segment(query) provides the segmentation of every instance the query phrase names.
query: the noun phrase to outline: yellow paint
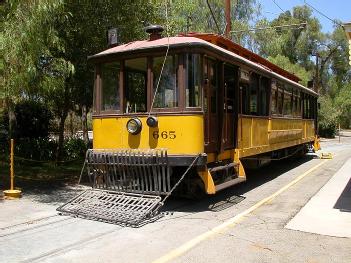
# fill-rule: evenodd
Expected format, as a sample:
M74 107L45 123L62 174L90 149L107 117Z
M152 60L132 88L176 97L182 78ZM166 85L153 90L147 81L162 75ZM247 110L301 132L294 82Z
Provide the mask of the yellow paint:
M215 194L216 192L215 187L212 176L208 170L209 169L206 169L202 171L198 171L198 174L202 180L204 184L205 188L207 194Z
M235 160L233 161L239 164L238 175L238 176L242 178L246 178L246 174L243 166L241 161L240 160L240 152L237 148L234 152L234 155L232 159Z
M305 177L327 162L327 160L321 162L304 173L271 195L263 199L248 209L241 213L227 220L223 223L196 237L188 241L177 248L171 251L159 258L152 262L155 263L162 263L169 262L183 255L202 242L216 235L224 233L228 228L235 226L242 221L249 215L256 210L267 203L271 201L275 198L300 181Z
M321 155L321 159L332 159L333 158L331 153L322 153Z
M204 141L203 116L199 115L195 115L193 116L158 116L158 127L154 128L150 128L146 123L147 117L139 117L142 123L142 130L139 134L135 135L130 134L126 128L127 121L131 118L127 116L111 118L93 118L93 128L94 134L93 143L94 149L110 149L117 148L146 149L165 148L168 150L168 154L185 155L195 155L204 152ZM157 139L153 137L154 132L158 132L159 136ZM174 132L176 137L172 139L173 135L168 132Z
M314 139L313 147L315 152L321 149L320 142L320 138L317 136L315 136L315 141Z
M258 154L272 151L314 141L315 139L315 129L313 120L292 119L276 118L264 118L250 117L244 116L246 117L239 117L238 124L238 149L241 157L245 157Z

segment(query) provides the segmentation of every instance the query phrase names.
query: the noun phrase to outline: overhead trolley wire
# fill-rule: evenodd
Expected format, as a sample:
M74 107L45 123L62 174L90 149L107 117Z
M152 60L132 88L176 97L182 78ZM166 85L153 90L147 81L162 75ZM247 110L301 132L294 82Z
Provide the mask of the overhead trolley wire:
M319 14L329 20L333 23L339 26L341 26L343 25L336 20L337 19L332 19L328 16L323 13L313 6L310 4L306 2L308 1L304 1L305 5L309 6L311 8Z
M169 29L168 12L168 1L166 1L166 25L167 43L167 48L165 56L163 62L158 80L154 94L151 104L150 109L148 116L149 117L151 116L152 110L154 103L158 90L161 79L166 61L167 59L170 46L169 39L170 38L169 33Z
M285 10L284 10L277 4L275 0L272 0L275 5L283 12L285 12Z
M230 31L230 32L235 34L236 33L248 32L252 31L256 31L270 29L282 28L286 28L297 27L294 29L302 29L306 27L307 26L307 22L302 22L304 23L290 24L277 26L265 27L260 27L248 29L242 30Z

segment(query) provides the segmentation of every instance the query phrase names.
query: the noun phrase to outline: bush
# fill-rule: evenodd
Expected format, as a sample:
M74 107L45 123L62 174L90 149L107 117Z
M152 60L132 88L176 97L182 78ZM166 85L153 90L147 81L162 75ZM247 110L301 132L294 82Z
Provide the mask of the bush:
M336 132L336 126L333 124L331 124L319 123L319 134L321 137L330 138L335 138Z
M57 146L57 142L49 139L47 138L23 138L19 139L15 139L15 155L21 157L28 159L36 160L41 161L50 161L55 160Z
M74 138L70 138L64 142L64 150L65 154L64 154L66 159L71 159L84 158L85 156L86 150L87 152L88 147L82 139L72 137Z
M321 106L318 112L319 128L319 135L323 137L332 138L334 138L336 133L336 129L339 117L339 113L333 105L333 103L332 99L328 96L322 96L319 98L319 102Z

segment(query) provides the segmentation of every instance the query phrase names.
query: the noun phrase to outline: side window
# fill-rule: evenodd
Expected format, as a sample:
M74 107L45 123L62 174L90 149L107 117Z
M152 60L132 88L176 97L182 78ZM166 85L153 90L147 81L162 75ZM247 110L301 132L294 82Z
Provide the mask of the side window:
M284 102L283 111L283 115L287 116L291 116L292 112L292 88L290 86L286 85L284 89Z
M101 65L101 70L100 74L101 78L101 90L102 88L101 94L102 98L101 101L102 102L101 109L103 111L108 111L119 110L120 106L119 89L119 82L120 66L120 62L114 62Z
M250 100L249 93L249 88L248 84L240 82L239 87L241 95L241 106L240 112L245 115L249 115L250 114L249 105L249 98Z
M263 116L267 116L268 114L268 110L267 95L269 91L269 79L265 78L266 77L261 77L260 81L259 90L259 115Z
M303 95L303 118L306 119L310 119L311 117L311 110L310 95L309 95L305 93Z
M278 114L277 101L278 95L278 91L277 84L275 80L273 80L271 84L271 114Z
M258 95L259 81L259 77L257 74L253 73L252 73L250 77L250 82L249 107L249 111L251 115L257 115L258 111Z
M300 100L300 91L298 89L294 89L293 107L293 116L296 117L301 117L301 113Z
M185 65L185 69L186 69L185 73L186 97L186 107L200 107L201 105L201 70L202 66L201 57L199 54L187 54L186 56ZM213 76L209 76L212 77L213 80ZM211 71L210 74L212 73Z
M278 92L277 101L277 114L282 115L283 113L283 91L284 93L283 86L279 83L278 82L277 88Z

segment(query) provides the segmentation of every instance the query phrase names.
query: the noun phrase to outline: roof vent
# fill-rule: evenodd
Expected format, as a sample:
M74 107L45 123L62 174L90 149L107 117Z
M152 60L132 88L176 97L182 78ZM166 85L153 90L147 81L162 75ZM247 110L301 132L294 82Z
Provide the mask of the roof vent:
M162 26L158 25L151 25L146 27L145 26L145 30L149 35L149 40L151 41L156 40L162 38L161 34L164 30L164 28Z

